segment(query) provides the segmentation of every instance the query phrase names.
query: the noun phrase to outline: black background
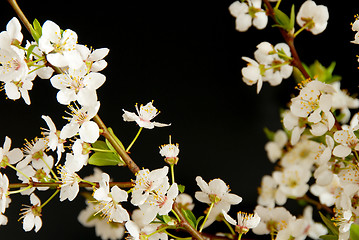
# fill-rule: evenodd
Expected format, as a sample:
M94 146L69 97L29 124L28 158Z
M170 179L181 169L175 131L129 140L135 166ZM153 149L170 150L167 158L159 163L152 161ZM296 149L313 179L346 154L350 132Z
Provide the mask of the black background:
M271 19L265 30L259 31L252 27L246 34L235 31L235 19L228 13L228 6L233 2L228 0L208 1L95 1L67 1L18 1L30 21L36 18L42 23L49 19L55 22L63 29L72 29L79 35L78 42L94 48L108 47L110 52L106 59L109 65L102 73L107 76L107 82L97 91L101 105L99 114L105 123L113 129L126 146L130 143L139 128L133 123L125 123L122 119L122 108L133 112L135 103L146 103L152 100L161 113L154 120L159 122L172 123L171 127L144 130L131 150L131 156L140 167L152 169L162 167L164 163L158 152L161 144L168 143L168 136L172 134L172 141L180 145L180 160L176 170L176 181L186 186L186 192L192 194L198 190L194 178L199 175L206 181L219 177L230 185L232 192L241 196L244 201L231 209L232 217L237 210L252 212L256 204L257 189L264 174L270 174L273 168L266 157L264 146L266 139L262 129L266 126L273 130L280 128L279 107L285 107L295 86L293 79L284 80L279 87L271 87L265 83L260 94L256 95L256 88L245 85L241 79L241 68L245 66L242 56L252 57L257 45L264 40L275 44L283 41L277 29L271 27ZM342 7L338 1L321 1L316 3L329 6L330 17L327 31L317 36L304 31L295 42L302 60L308 64L317 59L327 66L333 61L337 62L335 74L343 76L343 86L355 94L358 90L359 63L355 60L359 47L350 43L354 36L350 24L354 19L354 14L359 13L359 3L349 5L346 0ZM4 91L0 93L1 124L0 144L7 135L12 139L14 147L22 147L25 138L30 139L40 135L40 127L47 127L40 115L50 115L59 129L67 122L61 118L67 108L56 102L56 91L47 80L36 79L30 95L32 103L29 107L22 100L14 101L5 99ZM30 204L27 196L15 196L6 214L9 220L8 226L0 226L0 239L7 239L11 237L27 239L95 239L93 229L84 228L77 221L77 215L85 206L83 198L79 196L72 202L66 201L60 204L58 198L51 201L43 210L43 226L39 233L25 233L17 219L21 204ZM7 23L15 14L5 0L0 2L0 29L4 30ZM133 177L127 169L104 168L117 181L126 181ZM89 167L80 172L80 176L85 176L93 171ZM41 200L45 201L51 193L40 193ZM288 12L290 4L283 0L283 10ZM198 213L205 209L205 205L197 202ZM24 28L24 39L31 39ZM297 10L303 1L295 1ZM6 169L7 175L12 176L11 169Z

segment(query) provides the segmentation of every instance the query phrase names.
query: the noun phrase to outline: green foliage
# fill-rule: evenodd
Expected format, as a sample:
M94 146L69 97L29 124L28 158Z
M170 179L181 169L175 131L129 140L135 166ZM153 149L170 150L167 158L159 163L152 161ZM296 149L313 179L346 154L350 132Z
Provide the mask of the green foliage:
M92 144L92 148L96 149L94 155L93 153L89 159L89 164L99 166L116 166L114 165L124 166L125 164L121 157L118 154L113 148L111 144L108 145L106 142L99 140ZM111 150L109 146L111 146Z
M38 43L39 39L42 35L42 28L38 20L36 19L34 19L33 24L31 31L31 34L35 41Z
M330 232L326 235L324 235L320 236L321 239L326 240L337 240L339 236L339 231L338 227L334 225L334 224L330 219L325 216L320 212L319 213L321 218L323 222L327 227L329 231Z
M273 27L278 27L282 28L288 32L294 29L295 19L295 14L294 5L293 3L291 10L290 17L283 12L277 8L275 8L273 9L275 16L275 17L277 24L273 25Z
M192 212L193 211L182 209L181 210L184 216L191 226L196 229L198 224L197 220L195 216Z
M185 190L185 186L180 184L178 184L178 189L180 193L183 193Z
M353 240L359 240L359 225L355 224L352 224L350 230L350 239Z
M332 62L328 68L324 67L317 59L313 64L308 67L307 65L303 64L304 67L308 73L311 77L312 78L316 78L320 81L329 84L341 80L341 76L335 75L333 75L333 72L336 65L336 62Z
M270 130L269 130L266 126L263 130L265 134L269 141L273 141L274 139L275 132Z

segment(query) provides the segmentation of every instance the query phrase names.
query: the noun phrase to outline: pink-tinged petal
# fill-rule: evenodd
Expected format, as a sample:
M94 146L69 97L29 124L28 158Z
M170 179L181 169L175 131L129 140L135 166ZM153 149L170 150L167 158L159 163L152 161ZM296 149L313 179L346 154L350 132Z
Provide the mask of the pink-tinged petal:
M20 161L23 157L24 156L22 151L18 148L14 148L16 149L13 149L7 153L7 157L8 157L10 165L11 164L15 164Z
M199 201L201 202L210 204L211 202L208 196L209 195L203 192L197 191L195 194L195 198Z
M6 94L7 95L9 99L16 100L20 98L21 96L20 92L19 91L17 86L12 82L7 82L9 83L6 83L4 87Z
M333 150L333 155L334 155L338 157L344 157L348 156L351 152L351 148L346 146L340 145L336 146Z
M63 139L71 138L72 137L78 133L80 127L79 124L69 122L71 123L66 124L62 129L60 134L60 138Z
M113 186L111 189L111 194L113 198L116 202L122 202L127 200L128 196L127 192L121 189L117 186Z
M59 90L63 89L70 86L68 83L68 79L67 79L68 77L66 75L62 74L58 74L56 75L52 77L51 77L50 81L53 87Z
M79 69L83 65L83 61L81 55L76 51L67 51L63 53L64 58L68 66L73 69Z
M252 24L252 19L250 15L248 14L244 14L242 13L238 15L235 22L236 30L240 31L241 32L247 31Z
M97 100L98 100L96 91L91 89L86 88L82 88L78 93L76 98L78 102L79 102L81 106L92 106L96 104Z
M260 30L265 28L267 25L268 21L268 17L264 11L263 12L259 12L255 14L255 18L253 20L253 24L256 28Z
M35 224L35 216L31 213L28 214L27 213L23 219L23 229L27 232L32 230Z
M224 211L222 209L222 213L227 222L228 222L233 225L237 225L237 222L232 218Z
M108 55L109 51L109 49L107 48L101 48L94 50L91 54L88 60L93 61L97 61L102 59L106 56Z
M212 194L213 193L220 195L227 193L229 189L228 190L228 186L225 183L225 182L220 179L216 178L218 179L212 179L214 180L210 181L208 185Z
M53 65L53 66L60 67L65 67L69 64L66 57L60 53L51 53L46 56L46 57L49 63Z
M42 225L42 221L40 217L41 216L36 216L34 220L35 228L35 232L37 232L41 229Z
M57 101L61 104L65 105L69 105L71 102L76 100L76 94L74 90L65 88L59 91L56 96L57 97Z
M83 82L87 89L88 88L95 90L102 86L106 79L105 75L101 74L102 73L91 72L84 78Z
M129 112L125 110L123 110L124 114L122 116L124 121L135 121L140 120L139 116L132 112Z
M202 192L206 193L210 193L211 190L210 189L208 185L202 178L203 177L197 176L195 180L196 180L197 184L200 188Z
M12 39L16 39L17 40L21 43L23 39L23 36L21 32L21 25L19 21L16 17L13 17L8 23L6 27L6 30Z
M99 137L99 129L98 125L94 122L93 121L89 121L82 124L79 130L79 134L82 141L89 143L94 143Z

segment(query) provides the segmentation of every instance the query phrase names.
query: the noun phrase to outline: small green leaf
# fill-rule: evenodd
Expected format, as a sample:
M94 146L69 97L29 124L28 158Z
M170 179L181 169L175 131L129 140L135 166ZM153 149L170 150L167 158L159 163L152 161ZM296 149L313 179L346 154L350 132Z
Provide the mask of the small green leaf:
M355 224L352 224L350 230L350 239L353 240L359 240L359 225Z
M205 216L201 216L197 219L196 224L195 230L196 229L197 229L200 222L204 217Z
M323 213L319 212L321 218L324 223L328 228L333 235L338 237L339 233L339 230L337 226L335 226L333 222L322 214Z
M293 67L293 76L296 82L296 83L300 83L306 80L305 79L305 78L301 71L296 67ZM303 67L305 68L305 66L303 63ZM308 73L308 70L307 71Z
M274 132L270 130L269 130L266 126L263 130L265 134L269 141L273 141L274 139L275 132Z
M29 30L31 30L31 34L35 41L38 42L39 39L42 35L42 28L38 20L36 19L34 19L32 28Z
M186 219L190 224L193 228L196 228L196 224L197 222L196 218L193 213L189 210L181 209L182 212Z
M280 10L276 8L273 8L274 12L276 21L278 24L274 25L274 26L283 28L284 29L288 31L292 29L290 26L291 24L291 22L289 18L285 13Z
M325 240L338 240L338 236L332 235L322 235L318 238Z
M89 159L89 164L99 166L113 166L118 165L121 161L114 153L108 152L95 152Z
M180 184L178 184L178 189L180 193L183 193L185 190L185 186Z
M293 4L291 8L290 20L289 27L290 29L288 30L290 30L294 29L295 21L295 5Z
M92 147L98 149L106 150L110 150L107 145L106 142L99 140L96 141L96 142L92 144Z
M26 60L30 60L29 59L33 51L36 46L37 45L29 45L31 46L27 49L26 54Z

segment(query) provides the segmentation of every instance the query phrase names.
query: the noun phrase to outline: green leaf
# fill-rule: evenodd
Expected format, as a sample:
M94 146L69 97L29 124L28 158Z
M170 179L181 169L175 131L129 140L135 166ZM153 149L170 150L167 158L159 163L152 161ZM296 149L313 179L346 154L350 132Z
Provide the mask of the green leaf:
M172 221L172 218L170 216L166 215L162 215L163 222L167 224L167 223Z
M322 235L318 238L325 240L338 240L338 236L332 235Z
M350 230L350 239L353 240L359 240L359 225L355 224L352 224Z
M192 212L193 211L182 209L181 210L182 212L187 221L188 221L193 228L196 228L196 224L197 222L196 218Z
M295 21L295 5L293 4L291 8L290 20L289 25L290 30L294 29Z
M332 75L335 67L336 66L336 62L332 62L329 67L326 67L321 64L317 59L313 64L308 67L306 66L305 68L312 78L316 77L319 81L329 84L341 80L341 76L336 75Z
M109 152L95 152L89 159L89 164L99 166L113 166L118 165L121 163L121 159L113 153Z
M38 20L36 19L34 19L32 28L29 30L31 30L31 34L35 41L38 43L39 38L42 36L42 28Z
M196 224L195 230L196 229L197 229L200 222L204 217L205 216L201 216L197 219Z
M97 140L96 142L92 144L92 147L98 149L106 150L110 150L107 145L105 141Z
M178 184L178 189L180 193L183 193L185 190L185 186L180 184Z
M29 59L33 51L36 46L37 45L29 45L31 46L27 49L26 56L26 60L30 60Z
M301 71L296 67L293 67L293 76L296 82L296 83L300 83L306 80L305 79L305 78ZM305 69L305 65L303 63L303 65ZM308 73L308 70L307 71Z
M274 139L275 132L274 132L270 130L269 130L266 126L263 130L265 134L269 141L273 141Z
M276 8L273 8L274 11L276 22L279 23L273 26L284 28L287 32L288 31L292 30L291 25L291 21L289 17L283 12L280 10Z
M339 230L337 226L335 226L333 222L322 214L323 213L319 212L321 218L323 222L328 228L332 234L333 235L338 237L339 233Z

